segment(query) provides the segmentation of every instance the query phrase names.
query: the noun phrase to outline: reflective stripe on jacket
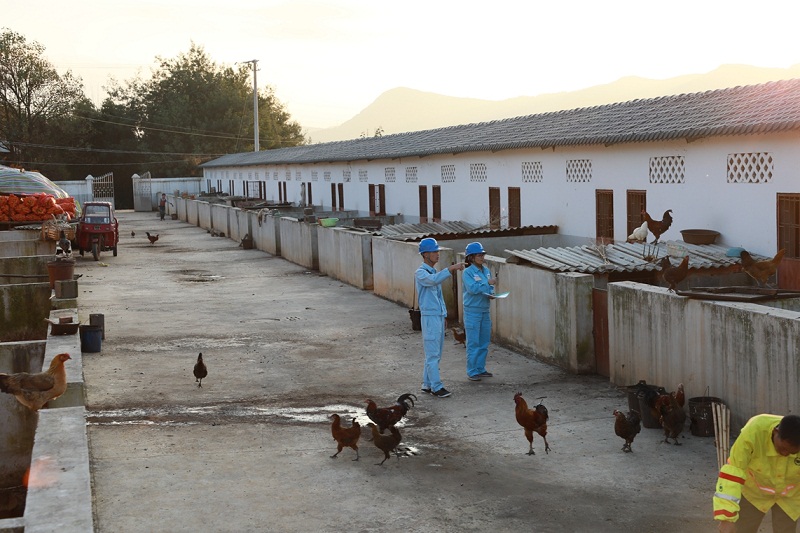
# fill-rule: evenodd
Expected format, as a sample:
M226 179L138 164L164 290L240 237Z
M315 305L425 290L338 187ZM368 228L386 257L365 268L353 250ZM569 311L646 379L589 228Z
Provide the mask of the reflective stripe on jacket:
M765 514L775 503L793 520L797 520L800 515L800 454L795 454L784 457L777 452L772 441L772 433L783 417L765 414L755 416L749 420L732 446L728 462L720 471L713 500L715 520L734 521L738 519L740 497L744 497L754 506Z

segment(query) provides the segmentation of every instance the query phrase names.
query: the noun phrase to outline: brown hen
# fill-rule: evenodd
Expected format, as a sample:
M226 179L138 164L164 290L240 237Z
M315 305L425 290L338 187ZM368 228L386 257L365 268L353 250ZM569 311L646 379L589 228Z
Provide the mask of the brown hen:
M453 334L454 340L458 343L465 345L466 337L466 335L464 331L462 331L455 327L452 327L451 330Z
M634 439L641 430L641 419L637 411L631 410L626 413L616 410L613 413L616 419L614 428L615 434L625 440L622 451L627 452L632 452L631 446Z
M741 263L745 272L753 278L760 286L766 284L769 279L776 271L785 253L785 249L780 249L772 259L759 261L755 261L752 257L745 249L740 252Z
M49 401L57 398L65 392L67 387L66 371L63 364L72 357L67 353L55 355L47 371L34 374L24 372L12 374L0 373L0 391L14 395L18 402L32 410L37 411L46 405Z
M385 456L382 462L375 464L378 465L382 465L386 460L390 458L390 452L393 451L399 456L396 450L402 439L400 432L396 427L392 426L389 429L391 434L387 435L382 435L380 434L376 425L372 423L366 424L371 428L373 439L375 446L383 451Z
M671 395L667 395L665 400L659 399L660 422L664 430L665 436L665 442L669 443L669 438L673 439L675 445L681 445L677 438L683 430L687 416L682 406L679 405L676 397Z
M337 452L330 458L336 458L344 447L349 447L356 451L356 457L353 461L359 461L358 441L361 435L361 429L359 424L354 417L350 428L342 428L339 414L331 414L332 422L331 429L333 438L337 441Z
M662 279L669 285L669 292L675 292L678 283L682 282L688 275L689 269L688 267L689 259L688 255L683 257L681 262L678 266L673 267L668 256L666 256L660 261Z

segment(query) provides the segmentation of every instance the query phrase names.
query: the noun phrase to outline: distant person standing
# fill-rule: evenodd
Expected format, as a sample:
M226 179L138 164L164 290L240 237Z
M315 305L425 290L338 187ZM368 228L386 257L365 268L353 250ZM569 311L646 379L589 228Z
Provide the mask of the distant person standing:
M464 269L464 263L456 263L438 272L434 267L439 260L440 249L436 240L432 238L425 238L419 242L419 252L422 257L423 262L415 273L415 282L421 317L422 334L425 357L421 390L440 398L448 397L452 394L444 386L440 376L439 365L443 349L446 316L447 312L441 288L441 284L456 271Z
M166 210L167 198L165 193L162 193L159 203L159 208L160 220L165 220L165 214Z
M768 414L761 414L750 418L731 448L729 460L720 470L713 499L714 519L720 521L718 526L721 533L756 533L766 513L771 510L772 518L772 529L774 533L795 533L800 515L800 416L794 415L781 416Z
M491 319L489 305L494 293L496 281L492 276L490 271L484 264L486 253L480 242L474 242L467 245L465 252L467 266L462 276L463 293L464 325L466 336L466 368L468 380L479 381L484 377L493 377L493 374L486 369L485 365L491 337Z

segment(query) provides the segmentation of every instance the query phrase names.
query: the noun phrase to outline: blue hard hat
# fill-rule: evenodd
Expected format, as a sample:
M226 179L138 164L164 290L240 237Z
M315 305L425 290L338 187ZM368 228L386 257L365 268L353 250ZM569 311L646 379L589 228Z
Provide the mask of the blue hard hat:
M468 256L476 254L484 254L486 253L484 249L481 244L482 243L477 242L473 242L466 245L465 255Z
M428 252L435 252L440 250L438 243L435 238L425 238L420 241L419 246L419 252L420 254Z

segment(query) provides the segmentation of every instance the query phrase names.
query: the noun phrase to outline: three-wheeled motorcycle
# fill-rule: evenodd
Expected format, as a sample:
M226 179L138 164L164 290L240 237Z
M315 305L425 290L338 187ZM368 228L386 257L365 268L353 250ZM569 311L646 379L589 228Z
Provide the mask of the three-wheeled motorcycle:
M77 246L81 257L85 251L91 251L95 261L99 260L100 252L110 250L117 256L117 248L119 240L119 224L114 211L113 205L109 202L91 201L83 204L83 210L78 222L76 237Z

